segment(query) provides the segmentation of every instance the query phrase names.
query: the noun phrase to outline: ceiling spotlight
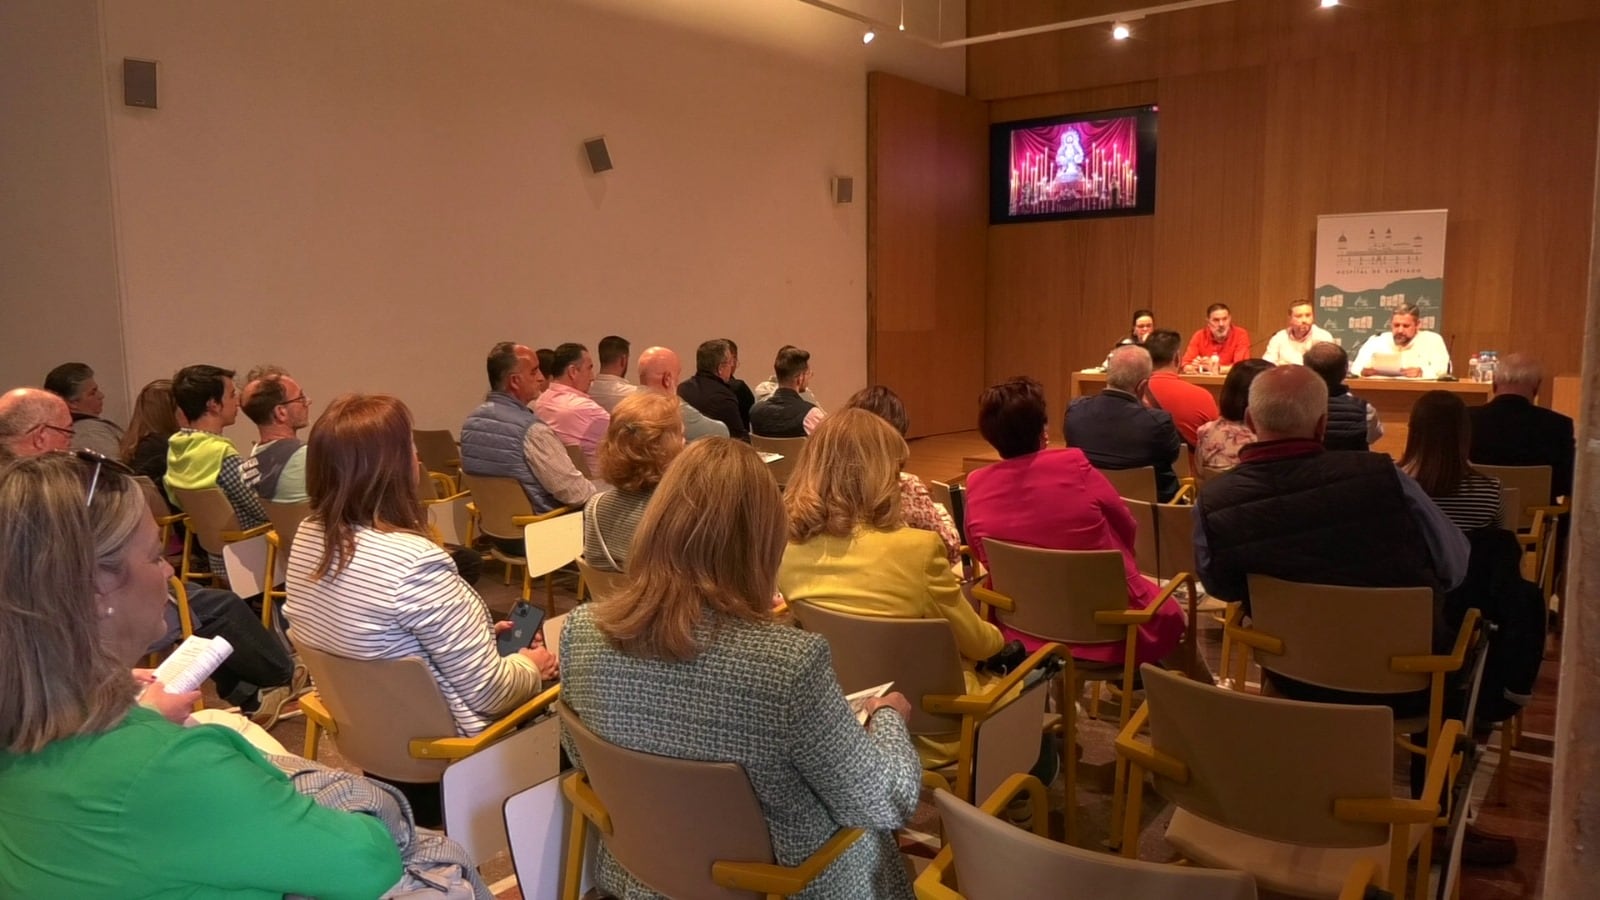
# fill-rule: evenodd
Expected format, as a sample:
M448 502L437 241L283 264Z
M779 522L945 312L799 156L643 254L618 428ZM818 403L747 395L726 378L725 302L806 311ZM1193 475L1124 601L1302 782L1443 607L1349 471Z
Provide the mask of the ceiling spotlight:
M1339 0L1320 0L1320 4L1321 8L1332 8L1339 5Z
M904 15L904 0L901 0L900 9L900 14L898 28L899 31L904 32L906 29Z
M870 44L875 39L876 35L874 30L869 29L864 34L862 38L863 44Z
M1112 37L1117 41L1125 40L1130 36L1131 32L1129 28L1125 23L1118 22L1113 25L1112 32Z

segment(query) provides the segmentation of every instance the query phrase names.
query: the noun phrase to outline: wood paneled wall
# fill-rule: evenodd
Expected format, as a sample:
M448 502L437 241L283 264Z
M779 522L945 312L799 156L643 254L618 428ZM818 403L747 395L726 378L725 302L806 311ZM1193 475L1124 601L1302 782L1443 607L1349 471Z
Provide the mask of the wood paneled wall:
M989 102L991 122L1152 102L1160 108L1156 214L1146 217L988 227L986 379L1029 373L1045 382L1054 407L1064 400L1069 371L1100 362L1136 307L1153 307L1161 324L1187 334L1201 326L1205 306L1220 299L1261 344L1283 324L1286 302L1311 293L1316 217L1320 214L1420 208L1449 208L1446 260L1447 335L1453 332L1458 369L1476 348L1533 351L1552 375L1579 370L1600 98L1600 4L1592 0L1373 0L1324 11L1311 0L1241 0L1218 6L1158 16L1136 23L1134 39L1117 45L1098 27L972 47L968 59L969 94ZM1106 0L969 0L970 35L1130 7Z
M976 399L984 384L985 274L987 215L987 105L884 73L868 75L868 381L889 386L901 396L911 418L911 437L974 429Z

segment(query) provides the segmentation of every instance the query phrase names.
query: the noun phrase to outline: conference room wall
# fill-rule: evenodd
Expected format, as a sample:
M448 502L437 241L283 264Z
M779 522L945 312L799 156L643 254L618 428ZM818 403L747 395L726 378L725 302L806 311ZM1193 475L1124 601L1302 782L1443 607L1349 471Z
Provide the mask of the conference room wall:
M1160 105L1157 211L1150 217L989 227L987 377L994 379L1029 371L1064 399L1069 371L1098 363L1137 307L1154 307L1161 323L1187 334L1201 326L1206 305L1224 300L1260 344L1283 324L1287 301L1311 294L1317 214L1447 207L1446 302L1458 369L1479 348L1533 351L1552 373L1577 372L1580 360L1600 89L1593 48L1600 45L1600 7L1591 3L1375 2L1323 12L1311 3L1239 2L1153 17L1136 24L1136 38L1115 46L1098 27L974 47L969 52L969 93L990 101L992 122L1148 102ZM969 31L978 34L1087 12L1086 3L986 0L969 5Z
M293 370L319 405L346 390L395 392L411 404L422 427L455 427L484 391L483 353L500 338L545 346L621 333L640 349L656 342L675 347L692 371L694 346L707 337L731 336L742 344L742 375L755 382L768 375L775 348L789 341L813 350L819 395L834 406L865 382L865 204L834 205L829 177L865 174L865 70L871 63L849 21L801 5L778 16L811 16L844 37L825 55L792 30L785 45L671 23L618 2L297 2L242 4L105 0L101 32L129 382L136 386L190 360L244 368L269 360ZM161 109L136 111L120 105L120 59L126 55L161 61ZM960 85L961 54L923 51L921 60L897 61L919 77ZM583 162L581 140L605 134L617 170L594 177ZM239 442L253 431L243 422L229 433Z

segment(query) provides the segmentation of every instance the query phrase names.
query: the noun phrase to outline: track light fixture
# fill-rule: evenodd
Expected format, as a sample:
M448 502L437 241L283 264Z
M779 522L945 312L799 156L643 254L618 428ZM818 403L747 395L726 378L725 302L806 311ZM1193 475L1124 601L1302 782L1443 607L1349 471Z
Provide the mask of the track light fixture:
M1116 22L1112 28L1112 36L1114 40L1122 41L1127 39L1131 33L1129 26L1122 22Z
M868 44L872 43L876 36L875 30L869 29L862 35L862 40L863 44Z
M1326 9L1335 7L1339 4L1339 0L1320 0L1320 7Z

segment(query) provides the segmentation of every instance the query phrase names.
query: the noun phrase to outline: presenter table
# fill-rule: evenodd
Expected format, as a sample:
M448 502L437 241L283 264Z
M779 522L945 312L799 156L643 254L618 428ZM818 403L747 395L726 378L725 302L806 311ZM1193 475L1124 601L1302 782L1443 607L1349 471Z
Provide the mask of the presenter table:
M1376 451L1387 453L1398 460L1405 446L1411 409L1418 398L1429 391L1444 390L1456 394L1470 407L1488 402L1491 394L1491 384L1470 382L1444 382L1416 379L1351 377L1347 382L1352 392L1373 405L1377 410L1385 434L1371 448ZM1104 389L1107 377L1101 372L1076 372L1071 375L1068 402L1078 397L1095 394ZM1226 376L1210 375L1184 375L1185 380L1205 387L1218 396Z

